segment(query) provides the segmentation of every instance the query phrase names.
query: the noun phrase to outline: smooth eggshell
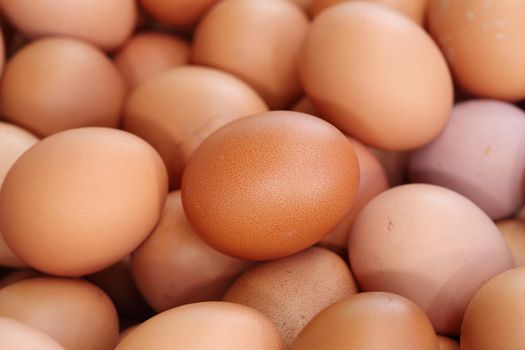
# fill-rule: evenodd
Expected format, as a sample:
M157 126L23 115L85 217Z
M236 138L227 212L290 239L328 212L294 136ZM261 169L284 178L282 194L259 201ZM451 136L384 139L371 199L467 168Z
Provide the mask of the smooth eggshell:
M242 118L221 128L208 137L194 153L185 170L182 182L182 199L187 219L199 235L214 248L231 256L254 260L264 260L282 257L296 253L318 242L339 223L350 208L359 182L359 168L358 161L350 141L336 128L320 119L303 113L287 111L273 111Z
M496 226L484 212L468 199L455 192L438 186L423 184L409 184L390 189L376 196L362 209L353 225L349 238L349 257L352 269L360 287L365 291L386 291L404 296L416 303L429 317L438 333L445 335L458 335L463 314L471 297L488 280L499 273L515 266L511 253Z
M512 253L514 259L518 267L525 267L525 222L521 220L517 219L512 219L508 220L500 221L496 223Z
M66 350L61 345L48 335L23 323L4 317L0 317L0 343L3 349L16 350Z
M57 341L68 350L113 350L118 340L118 320L115 308L103 291L91 284L82 280L59 278L33 278L10 285L0 290L0 316L11 318L29 325L49 335Z
M304 329L289 350L331 350L340 349L351 350L378 349L401 350L438 350L437 338L430 322L423 312L412 302L398 295L387 293L374 292L356 294L340 301L330 306L317 315Z
M138 326L120 342L115 350L142 350L146 349L165 350L171 350L175 347L179 350L243 350L247 349L256 350L285 350L278 331L269 319L257 311L245 306L224 302L204 302L181 306L161 313Z
M350 295L357 293L357 287L350 271L345 261L335 254L323 248L312 247L298 254L277 260L257 264L242 275L230 288L224 296L223 300L245 305L260 311L271 319L279 330L284 340L286 347L290 345L304 327L315 315L328 306Z
M346 133L369 145L388 150L407 150L419 147L436 137L445 125L452 105L453 96L452 81L444 57L427 33L414 22L382 5L368 2L347 2L328 8L313 21L303 46L299 64L301 80L306 93L322 116Z
M457 104L454 108L450 119L444 131L432 142L411 154L409 165L410 178L414 182L426 182L449 188L464 195L475 203L493 219L499 219L513 215L523 203L522 192L522 178L525 171L525 113L513 105L504 102L489 100L472 100Z
M143 241L156 224L167 194L167 174L161 159L152 147L138 137L120 130L105 128L79 128L55 134L41 141L20 157L10 170L0 191L0 229L8 245L22 260L38 270L56 275L77 276L98 271L115 263L125 257Z
M151 15L157 20L163 23L177 27L188 28L195 26L204 14L220 0L138 0L139 4Z
M445 336L438 336L438 338L439 350L460 350L460 345L457 341Z

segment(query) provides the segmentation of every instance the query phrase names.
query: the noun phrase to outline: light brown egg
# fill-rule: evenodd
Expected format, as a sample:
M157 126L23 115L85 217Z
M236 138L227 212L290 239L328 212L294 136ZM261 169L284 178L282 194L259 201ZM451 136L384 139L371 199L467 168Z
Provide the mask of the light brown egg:
M0 289L6 287L10 285L27 279L39 277L43 277L43 274L35 270L31 269L18 269L10 272L4 276L0 280Z
M271 319L279 330L284 340L286 347L290 345L308 322L324 308L352 294L357 293L357 287L347 264L340 257L326 249L313 247L295 255L272 261L257 264L242 275L230 288L224 296L223 300L245 305L260 311Z
M444 57L427 33L414 22L382 5L369 2L349 2L330 7L313 21L303 46L299 66L302 83L306 93L322 116L346 133L369 145L388 150L409 150L421 146L437 136L445 125L451 109L453 96L452 81Z
M227 289L243 271L250 266L249 262L224 255L207 245L193 230L185 218L179 190L169 194L160 220L155 229L145 242L132 254L131 265L134 278L143 295L152 307L159 312L185 304L202 301L219 300Z
M457 341L445 336L438 336L438 338L439 350L460 350L460 345Z
M120 342L115 350L142 350L146 349L165 350L172 350L175 345L178 350L243 350L247 349L254 350L284 350L279 333L275 327L269 319L257 311L245 306L224 302L204 302L181 306L161 313L138 326Z
M290 348L290 350L333 350L337 349L354 350L369 350L378 349L401 350L438 350L437 338L430 322L423 312L411 301L395 294L375 292L373 293L359 293L330 306L317 315L304 329Z
M207 136L220 127L232 121L251 114L267 111L267 107L259 95L245 83L234 76L214 69L195 66L181 66L169 70L160 74L134 89L126 102L123 124L125 129L139 136L150 143L159 152L167 167L170 179L170 187L178 190L183 170L192 153Z
M208 137L194 153L184 173L182 184L182 199L187 219L199 235L214 248L229 255L250 260L266 260L287 256L298 252L318 242L339 223L350 209L359 181L359 165L350 141L336 128L320 119L303 113L287 111L273 111L242 118L221 128Z
M8 286L0 290L0 316L11 318L29 325L49 335L57 341L68 350L113 350L118 340L118 320L116 310L108 297L103 291L91 284L82 280L49 277L28 279Z
M81 41L63 38L48 38L32 42L17 52L7 63L0 89L0 110L5 119L22 126L40 136L44 136L68 129L86 126L117 126L126 89L120 74L110 60L100 51L94 47Z
M352 225L358 213L373 197L389 188L388 180L384 169L381 164L368 148L356 140L349 138L352 143L355 152L359 162L360 180L358 187L352 206L350 210L337 227L321 240L320 245L330 249L339 254L346 252L348 245L348 236Z
M517 219L511 219L507 220L503 220L496 223L512 253L514 259L518 267L525 267L525 222L521 220Z
M66 350L61 345L52 338L43 332L42 332L23 323L4 317L0 317L0 343L3 349L22 350Z
M469 93L477 96L510 101L517 101L525 98L525 43L522 36L525 31L525 17L522 0L509 0L503 1L481 0L447 1L439 0L429 0L428 17L428 26L430 32L446 56L458 84Z
M121 48L114 58L115 65L119 70L130 89L135 87L149 78L157 74L170 68L188 63L189 57L189 44L184 40L176 36L157 32L143 32L135 35Z
M525 268L521 267L503 273L492 279L480 289L476 293L469 304L465 314L461 329L460 345L462 350L492 350L496 349L519 350L525 348L525 337L523 337L523 321L525 317L525 275Z
M10 170L0 192L0 230L10 248L24 261L36 269L55 275L76 276L96 272L121 260L139 245L151 231L158 220L167 192L167 174L161 159L152 147L138 137L120 130L105 128L80 128L56 134L41 141L20 157Z
M308 27L308 19L300 9L286 0L224 0L215 6L203 19L196 30L192 50L192 58L194 62L227 71L241 78L253 87L263 98L272 109L284 109L300 96L301 90L297 67L301 46Z
M458 193L438 186L423 184L410 184L390 189L378 195L363 208L354 222L349 238L349 257L353 273L363 291L387 291L407 297L423 309L432 322L437 332L443 335L458 335L463 314L471 297L488 280L499 273L515 266L511 253L495 224L479 207Z
M203 15L220 0L138 0L139 4L151 15L157 20L161 22L172 26L184 28L190 28L196 25Z

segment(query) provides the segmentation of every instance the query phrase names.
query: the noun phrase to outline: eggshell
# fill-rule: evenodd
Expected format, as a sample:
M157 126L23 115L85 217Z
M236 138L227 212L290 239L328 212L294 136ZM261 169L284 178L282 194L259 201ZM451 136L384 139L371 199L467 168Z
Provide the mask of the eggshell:
M183 170L192 153L207 136L220 127L232 121L251 114L267 111L267 107L259 95L245 83L230 74L209 68L193 66L183 66L174 68L160 74L134 89L127 101L124 113L124 128L149 142L159 153L163 159L169 172L171 188L178 189Z
M473 95L503 100L516 101L525 98L525 42L522 37L525 30L525 11L522 0L509 0L503 1L481 0L447 1L439 0L430 0L428 7L428 26L430 32L445 54L456 79L460 86Z
M287 347L292 343L302 329L315 315L328 306L352 294L357 293L357 287L348 267L342 259L328 250L316 246L295 255L272 261L257 264L242 275L230 288L224 296L223 300L245 305L260 311L271 319L279 330Z
M284 350L280 336L277 330L270 320L260 313L248 307L231 303L221 302L204 302L181 306L161 313L140 325L124 338L118 345L115 350L142 350L146 349L165 350L172 350L175 345L178 350L243 350L247 349L258 350Z
M387 291L407 297L423 309L433 324L437 332L444 335L458 335L463 314L471 297L488 280L499 273L515 266L511 253L496 226L482 210L466 198L452 191L438 186L423 184L410 184L389 189L372 199L359 213L353 225L349 238L349 257L352 269L360 287L365 291Z
M0 317L0 343L3 349L24 350L66 350L61 345L52 338L46 334L24 324L8 318Z
M496 349L517 350L525 348L525 339L523 335L523 320L525 316L525 300L523 296L525 292L525 268L520 267L498 275L477 291L468 306L461 329L460 345L462 350L491 350Z
M275 259L296 253L318 242L340 222L349 210L359 182L359 165L351 144L347 138L334 127L320 119L303 113L286 111L273 111L242 118L221 128L208 137L194 153L184 172L182 183L182 201L188 221L200 236L210 245L223 253L240 258L255 260Z
M525 222L517 219L506 220L500 221L496 223L512 253L514 259L518 267L525 267Z
M216 4L220 0L138 0L139 4L151 15L157 20L166 24L178 27L187 28L195 26L200 19L210 8Z
M522 181L525 170L525 113L513 105L504 102L489 100L472 100L457 104L454 108L450 119L443 133L431 143L411 154L410 159L409 170L412 181L431 183L449 188L466 196L479 206L493 219L499 219L510 216L516 212L523 203L522 192Z
M300 53L300 48L308 28L308 19L300 9L286 0L223 0L214 7L203 19L196 30L192 50L192 58L195 63L210 66L232 73L247 82L258 92L272 109L284 109L300 96L301 88L297 68L297 63Z
M306 93L322 116L346 133L369 145L388 150L407 150L419 147L436 137L445 125L452 105L453 93L452 82L445 60L438 48L422 28L412 21L385 6L368 2L348 2L331 7L318 16L312 23L304 43L300 59L300 76Z
M44 136L68 129L86 126L117 126L122 104L124 100L125 86L120 74L112 63L101 51L90 45L80 41L63 38L49 38L35 41L22 48L7 63L0 89L0 111L6 120L24 127L40 136Z
M0 316L11 318L24 323L48 334L68 350L113 350L118 340L118 320L116 310L108 297L100 289L89 283L81 280L58 278L35 278L22 281L8 286L0 290Z
M73 1L65 0L1 0L0 9L5 17L18 29L31 38L37 38L49 36L63 36L81 39L89 42L105 50L111 50L122 44L131 33L135 25L137 14L135 0L77 0Z
M307 12L308 9L310 5L313 1L314 0L288 0L295 4L300 8L306 12Z
M114 58L115 65L119 70L130 89L135 87L149 78L157 74L170 68L188 63L189 57L189 44L182 39L173 35L166 34L159 32L146 32L134 35L119 51Z
M0 191L0 230L9 247L24 261L36 269L55 275L76 276L96 272L121 260L139 245L151 231L158 220L167 192L167 174L161 159L152 147L138 137L120 130L105 128L80 128L56 134L41 141L21 156L11 168Z
M397 350L438 350L437 338L430 322L423 312L412 302L400 296L393 294L377 292L373 293L362 293L353 295L330 306L317 315L304 329L289 350L333 350L337 349L354 350L382 349Z
M439 350L460 350L460 344L456 341L450 338L442 336L438 336L438 338Z
M181 305L200 301L217 300L223 296L226 290L244 270L250 266L249 262L227 256L218 252L206 244L193 230L187 221L183 211L180 192L176 191L169 194L160 220L155 229L145 242L132 254L131 265L134 278L139 288L151 306L159 312Z

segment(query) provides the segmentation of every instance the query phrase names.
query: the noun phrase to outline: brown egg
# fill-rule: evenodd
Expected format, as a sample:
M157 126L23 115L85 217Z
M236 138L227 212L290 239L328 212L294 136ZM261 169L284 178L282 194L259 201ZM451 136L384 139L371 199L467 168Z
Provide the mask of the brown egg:
M188 28L195 26L200 19L210 8L216 4L219 0L138 0L139 4L150 14L157 20L166 24L177 27Z
M447 337L442 336L438 336L438 338L439 350L460 350L460 346L458 342L457 341Z
M453 96L452 82L445 60L438 48L422 28L404 16L375 3L357 1L340 4L327 9L313 21L303 47L299 67L304 90L322 116L346 133L369 145L388 150L409 150L421 146L437 136L445 125L451 109Z
M406 182L407 174L407 168L408 164L409 156L408 152L404 152L388 151L371 148L372 152L382 165L387 175L387 177L391 186L395 186L403 184Z
M18 29L30 38L37 38L49 36L63 36L81 39L89 42L105 50L111 50L121 45L133 31L137 15L135 0L77 0L73 1L63 0L41 0L37 1L27 0L1 0L0 9L5 17Z
M496 223L512 253L514 259L518 267L525 267L525 222L521 220L517 219L506 220L500 221Z
M0 192L0 230L10 248L24 261L36 269L55 275L77 276L98 271L115 263L125 257L143 241L157 223L167 192L167 176L162 160L152 147L138 137L120 130L105 128L80 128L56 134L41 141L20 157L10 170Z
M0 291L0 316L11 318L29 325L49 335L57 341L68 350L113 350L118 340L118 320L116 310L108 297L103 291L91 284L82 280L48 277L50 278L35 278L26 280L7 286Z
M38 141L38 138L23 129L8 123L0 122L0 148L1 152L0 157L0 189L8 171L14 162L28 149ZM28 266L16 256L7 245L1 234L0 236L0 266L15 267L24 267Z
M208 137L194 153L184 173L182 184L182 199L187 219L199 235L214 248L231 256L254 260L264 260L282 257L296 253L318 242L339 223L350 208L359 182L359 165L351 144L347 138L333 126L315 117L302 113L286 111L273 111L250 116L233 122L221 128Z
M509 0L503 1L481 0L448 1L436 0L430 0L428 11L428 26L430 32L446 56L457 82L463 89L476 96L512 101L517 101L525 98L525 43L523 36L525 25L522 0Z
M0 280L0 289L8 286L15 283L32 278L41 277L45 276L43 274L35 270L31 269L18 269L10 272L4 276Z
M99 50L81 41L62 38L49 38L32 42L17 52L7 63L0 89L0 111L6 120L22 126L41 136L49 135L63 130L85 126L117 126L125 93L125 86L119 73L110 60Z
M127 101L124 116L124 128L147 141L156 148L166 164L170 178L170 187L176 189L180 187L180 181L184 167L193 152L205 138L218 128L232 121L248 115L266 111L267 107L261 98L246 84L230 74L209 68L194 66L183 66L174 68L160 74L134 89Z
M386 349L393 350L438 350L437 338L430 322L423 312L412 302L396 294L374 292L376 293L362 293L351 296L337 303L330 306L317 315L304 329L290 348L290 350L333 350L337 349L356 350Z
M66 350L61 345L52 338L43 332L42 332L23 323L4 317L0 317L0 343L3 349L22 350Z
M326 249L313 247L295 255L272 261L257 264L242 275L225 294L223 300L245 305L260 311L271 319L279 330L284 340L286 347L290 345L304 327L315 315L328 306L352 294L357 293L357 287L348 266L340 257Z
M259 93L272 109L283 109L300 96L301 90L297 67L301 44L308 28L308 20L305 14L296 6L285 0L223 0L212 9L204 18L197 28L192 49L192 58L195 63L210 66L227 71L239 77L248 83Z
M496 226L484 212L468 199L455 192L438 186L422 184L410 184L390 189L378 195L363 208L354 222L349 238L349 257L352 269L360 287L365 291L386 291L404 296L416 303L427 315L432 322L437 332L443 335L458 335L463 314L471 297L488 280L499 273L515 266L511 253Z
M149 78L157 74L170 68L188 63L189 57L189 44L182 39L173 35L166 34L159 32L144 32L136 35L129 40L119 51L114 58L115 65L119 70L130 89L135 87Z
M389 188L388 180L384 169L381 164L368 148L356 140L350 138L357 157L359 162L360 178L359 184L352 206L350 210L337 227L321 240L320 245L330 249L339 254L344 254L348 246L348 236L352 225L358 213L373 197Z
M461 350L492 350L496 349L515 350L525 349L525 337L523 337L523 321L525 317L525 300L523 296L525 292L525 268L521 267L502 273L491 280L476 292L468 306L461 329L461 337L460 342Z
M156 311L160 312L181 305L200 301L217 300L221 298L226 290L244 270L248 269L250 262L230 257L218 252L206 244L193 230L187 221L183 211L180 192L176 191L169 194L160 220L152 234L132 255L131 263L133 275L137 285L148 302Z
M142 350L146 349L165 350L172 350L175 345L178 350L243 350L247 349L254 350L284 350L278 331L269 319L257 311L245 306L223 302L204 302L181 306L161 313L140 325L121 341L115 350Z

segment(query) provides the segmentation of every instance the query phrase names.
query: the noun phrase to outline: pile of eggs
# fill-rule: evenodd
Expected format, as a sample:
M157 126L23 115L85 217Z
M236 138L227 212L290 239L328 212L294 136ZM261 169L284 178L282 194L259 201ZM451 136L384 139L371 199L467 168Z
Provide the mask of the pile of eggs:
M521 350L525 348L525 110L525 4L521 0L0 0L1 24L0 143L0 349L41 350L249 349L262 350Z

